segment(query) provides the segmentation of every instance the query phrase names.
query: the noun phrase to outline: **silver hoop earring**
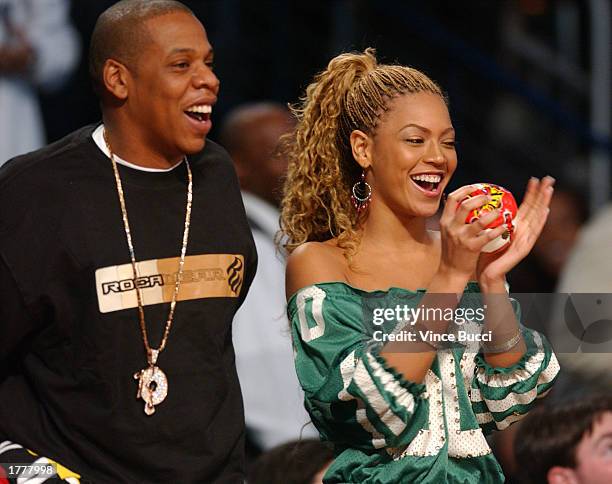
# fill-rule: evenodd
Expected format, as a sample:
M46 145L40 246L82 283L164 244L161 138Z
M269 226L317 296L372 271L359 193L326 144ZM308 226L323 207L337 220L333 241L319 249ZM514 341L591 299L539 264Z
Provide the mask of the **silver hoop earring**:
M352 189L352 193L351 200L355 208L359 214L367 208L371 200L372 195L372 191L371 187L365 180L365 170L362 172L360 180L353 185Z

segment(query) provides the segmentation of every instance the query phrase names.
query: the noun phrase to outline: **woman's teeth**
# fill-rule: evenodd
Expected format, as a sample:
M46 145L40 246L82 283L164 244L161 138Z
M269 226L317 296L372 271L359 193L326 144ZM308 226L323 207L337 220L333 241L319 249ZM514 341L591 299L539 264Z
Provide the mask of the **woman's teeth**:
M416 175L411 177L413 180L418 181L424 181L430 183L438 183L442 180L440 175Z
M433 175L424 174L420 175L411 176L411 179L418 185L422 188L428 191L434 191L437 189L438 185L443 178L439 175Z

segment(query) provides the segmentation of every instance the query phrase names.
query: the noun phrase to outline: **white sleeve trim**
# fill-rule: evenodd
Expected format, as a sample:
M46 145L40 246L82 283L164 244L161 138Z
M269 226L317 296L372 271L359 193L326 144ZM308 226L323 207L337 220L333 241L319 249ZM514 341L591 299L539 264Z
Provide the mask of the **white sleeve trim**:
M363 394L368 404L378 416L380 420L384 423L395 436L399 436L406 428L406 423L392 411L375 384L371 376L368 372L362 360L357 365L354 376L354 381ZM366 354L372 358L373 359L372 355Z

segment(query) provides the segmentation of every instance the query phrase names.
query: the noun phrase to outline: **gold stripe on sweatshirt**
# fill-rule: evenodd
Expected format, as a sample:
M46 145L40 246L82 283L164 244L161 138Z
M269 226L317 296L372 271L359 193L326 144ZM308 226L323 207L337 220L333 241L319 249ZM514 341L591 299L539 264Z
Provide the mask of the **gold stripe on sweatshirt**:
M136 262L137 274L135 279L131 263L97 269L95 273L97 294L100 312L105 313L137 307L136 288L140 288L143 306L171 302L178 271L179 257ZM179 301L218 297L238 297L244 278L244 256L235 254L205 254L185 257L183 276L177 299Z

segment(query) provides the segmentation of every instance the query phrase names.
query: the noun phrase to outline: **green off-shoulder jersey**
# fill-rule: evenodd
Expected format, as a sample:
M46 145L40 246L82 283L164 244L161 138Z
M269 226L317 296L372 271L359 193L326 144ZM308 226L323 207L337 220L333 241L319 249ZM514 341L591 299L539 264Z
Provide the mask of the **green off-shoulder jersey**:
M498 483L504 481L503 473L484 436L494 430L502 430L523 417L535 403L549 391L559 371L559 364L546 338L537 332L520 326L528 349L523 357L512 367L498 368L489 366L480 350L461 346L439 350L422 384L409 381L387 364L380 352L384 343L375 341L368 320L374 306L392 306L399 302L416 307L425 292L393 288L388 291L362 291L340 282L318 284L301 289L288 302L288 314L291 322L297 375L305 393L305 406L322 438L334 444L335 459L324 478L324 483ZM477 283L469 283L458 307L474 307L480 304L481 295ZM518 303L512 302L520 322Z

